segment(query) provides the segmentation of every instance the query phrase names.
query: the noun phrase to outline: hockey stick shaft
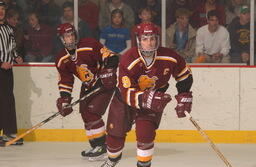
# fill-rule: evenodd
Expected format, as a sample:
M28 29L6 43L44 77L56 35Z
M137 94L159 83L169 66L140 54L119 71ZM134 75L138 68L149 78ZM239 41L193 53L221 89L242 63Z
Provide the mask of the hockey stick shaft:
M185 113L186 115L189 119L199 132L210 145L215 152L225 164L228 167L232 167L232 166L225 157L222 153L213 142L209 137L202 129L199 125L193 118L190 113L189 114L186 110Z
M5 146L8 146L12 144L18 140L22 138L36 129L40 127L51 120L61 114L59 113L61 112L56 112L56 113L39 123L34 126L25 132L21 134L15 138L5 143ZM68 104L65 108L73 107L75 105L82 101L86 98L97 92L102 88L99 87L95 89L89 93L85 95L79 99L69 105Z

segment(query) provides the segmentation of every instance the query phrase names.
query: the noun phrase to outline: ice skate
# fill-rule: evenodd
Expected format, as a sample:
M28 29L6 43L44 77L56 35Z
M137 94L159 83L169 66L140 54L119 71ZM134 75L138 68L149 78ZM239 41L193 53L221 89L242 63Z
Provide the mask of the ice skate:
M2 138L3 143L4 142L8 142L14 139L15 137L16 139L16 135L3 135ZM11 144L12 145L23 145L23 139L22 138L18 140Z
M97 146L91 150L87 152L84 152L84 155L87 155L89 161L102 161L106 160L107 156L107 154L106 145L101 145L103 146Z
M81 153L82 157L88 157L91 156L89 155L93 153L91 152L95 149L94 148L90 148L90 149L82 151Z
M119 161L120 160L115 161L111 161L110 159L106 160L100 167L112 167L116 166L116 165Z

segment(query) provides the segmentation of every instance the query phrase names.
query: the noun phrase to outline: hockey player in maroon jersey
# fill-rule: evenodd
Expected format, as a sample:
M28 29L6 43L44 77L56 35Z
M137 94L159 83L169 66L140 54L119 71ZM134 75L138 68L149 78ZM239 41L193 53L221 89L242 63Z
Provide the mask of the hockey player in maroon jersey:
M139 31L137 39L138 47L134 47L127 51L122 57L119 65L118 88L111 102L108 118L107 127L107 145L108 159L100 167L112 167L116 165L121 158L127 132L132 129L131 128L134 121L136 127L137 149L137 167L150 167L154 149L154 141L156 134L156 129L158 129L163 111L167 103L171 101L171 96L165 92L169 86L168 82L171 76L174 77L177 82L176 86L178 93L175 97L177 101L177 107L175 108L178 118L185 117L185 111L190 112L192 104L192 93L190 90L193 81L191 71L184 59L175 52L167 48L159 47L159 34L156 26L151 23L141 23L139 26Z
M57 32L65 48L60 51L56 58L55 64L59 74L59 80L58 84L60 93L60 96L57 100L57 107L61 115L65 116L71 113L74 109L70 108L64 108L64 106L71 103L72 97L71 97L74 81L74 77L77 77L82 83L80 94L81 97L99 87L101 87L99 91L90 96L80 103L80 111L82 119L83 119L87 137L91 146L91 149L81 152L82 156L87 157L92 161L97 160L102 160L104 154L106 158L106 151L105 138L106 140L104 121L103 123L102 117L109 103L116 85L116 69L118 65L118 56L113 53L94 39L90 38L85 38L78 40L74 26L68 23L58 25Z

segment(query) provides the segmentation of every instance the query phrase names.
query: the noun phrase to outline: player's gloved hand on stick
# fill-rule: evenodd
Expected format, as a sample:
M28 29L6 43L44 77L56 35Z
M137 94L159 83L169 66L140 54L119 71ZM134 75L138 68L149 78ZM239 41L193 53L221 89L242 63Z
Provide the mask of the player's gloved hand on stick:
M65 106L69 105L71 103L72 97L61 97L57 99L57 107L61 115L64 117L70 114L70 112L71 114L73 110L72 107L65 108Z
M140 96L140 107L144 108L145 109L153 110L155 112L163 112L164 109L167 104L167 103L171 101L171 96L168 94L157 91L153 91L147 90L142 94Z
M117 82L116 69L110 68L106 69L102 69L99 76L100 76L100 78L104 87L108 89L112 89L115 88Z
M185 113L186 110L189 114L191 111L192 105L193 95L192 97L192 92L183 92L185 93L181 93L175 96L175 97L177 101L177 105L175 109L177 114L178 118L181 118L186 116Z

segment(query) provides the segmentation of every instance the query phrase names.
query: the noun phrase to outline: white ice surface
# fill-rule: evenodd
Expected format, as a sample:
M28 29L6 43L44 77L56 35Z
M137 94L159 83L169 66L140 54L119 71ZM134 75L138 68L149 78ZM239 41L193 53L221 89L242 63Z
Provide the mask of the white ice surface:
M88 143L74 142L75 143L59 142L25 142L24 146L18 146L0 147L0 167L100 167L101 162L90 162L80 156L80 152L84 149L88 147ZM227 167L223 162L211 148L208 143L193 144L173 143L155 143L155 152L152 163L152 167ZM216 145L226 157L233 167L256 167L256 144L216 144ZM117 167L136 167L136 143L126 143L126 145L123 153L123 157Z

